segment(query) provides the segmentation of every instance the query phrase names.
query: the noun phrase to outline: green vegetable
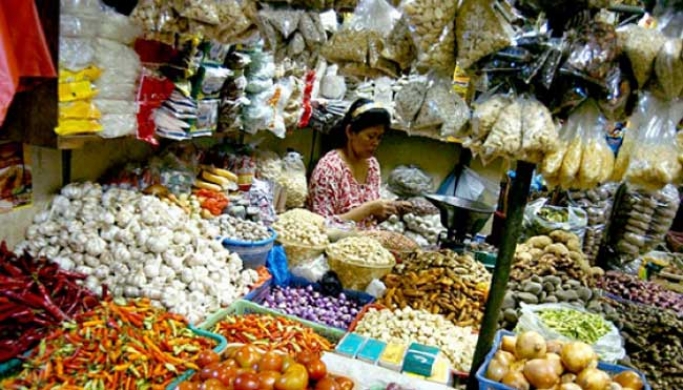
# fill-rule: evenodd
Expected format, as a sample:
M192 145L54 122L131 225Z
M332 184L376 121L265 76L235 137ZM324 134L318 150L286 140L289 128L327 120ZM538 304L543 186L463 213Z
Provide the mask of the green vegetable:
M544 207L539 210L538 215L541 218L549 222L558 223L566 223L569 219L569 213L567 209L548 208Z
M548 310L539 312L539 316L545 325L555 331L571 339L581 341L591 345L596 342L611 330L608 324L599 314L586 313L574 310L566 309L560 309L556 310Z

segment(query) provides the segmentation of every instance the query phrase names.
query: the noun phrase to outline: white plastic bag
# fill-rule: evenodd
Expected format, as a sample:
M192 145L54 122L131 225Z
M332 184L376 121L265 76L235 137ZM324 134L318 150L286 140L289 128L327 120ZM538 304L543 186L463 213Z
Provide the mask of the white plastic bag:
M542 311L567 309L587 313L584 309L567 304L562 303L554 304L530 305L521 302L521 316L517 325L516 331L535 331L548 340L574 341L559 333L547 327L538 316L536 313ZM610 322L606 321L610 327L610 331L591 346L599 356L601 361L610 363L614 363L626 356L625 350L623 346L624 342L616 326Z
M80 70L90 65L95 63L95 40L91 39L72 38L60 37L59 42L59 66L74 71Z
M137 116L133 114L131 115L103 115L99 122L102 124L103 130L98 135L103 138L116 138L134 135L137 130Z
M138 107L134 101L118 100L98 99L94 99L93 102L103 115L135 115L138 111Z
M384 294L386 290L387 289L385 284L379 280L377 279L373 279L367 287L365 292L372 296L376 298L381 298Z
M312 283L318 282L329 269L328 263L326 257L323 255L321 255L314 260L295 267L291 269L291 273L295 276L301 277Z

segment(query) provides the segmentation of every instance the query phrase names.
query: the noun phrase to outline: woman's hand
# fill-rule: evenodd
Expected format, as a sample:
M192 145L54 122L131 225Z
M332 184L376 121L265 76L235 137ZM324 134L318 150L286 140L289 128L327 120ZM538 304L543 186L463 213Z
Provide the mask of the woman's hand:
M381 221L385 220L398 212L395 202L381 199L380 199L366 203L368 204L369 214L373 216L377 219Z

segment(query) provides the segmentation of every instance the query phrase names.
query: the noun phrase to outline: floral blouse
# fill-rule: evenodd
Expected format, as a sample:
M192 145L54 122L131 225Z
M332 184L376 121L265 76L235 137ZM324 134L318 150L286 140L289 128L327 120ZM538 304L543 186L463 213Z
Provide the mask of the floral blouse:
M369 201L380 199L380 185L381 179L379 163L374 157L370 158L367 178L365 184L359 184L354 177L351 170L337 150L330 151L319 161L312 174L309 189L309 201L311 210L316 213L325 217L332 217L343 214ZM373 217L369 217L357 223L360 228L369 228L375 225L376 221Z

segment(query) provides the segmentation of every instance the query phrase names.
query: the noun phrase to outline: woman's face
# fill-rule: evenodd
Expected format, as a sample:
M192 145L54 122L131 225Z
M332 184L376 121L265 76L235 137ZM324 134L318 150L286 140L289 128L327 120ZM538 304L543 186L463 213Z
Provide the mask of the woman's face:
M376 126L369 127L357 133L352 132L350 128L347 128L347 134L349 142L349 146L356 155L361 158L369 158L373 156L377 149L385 132L383 125L378 125Z

